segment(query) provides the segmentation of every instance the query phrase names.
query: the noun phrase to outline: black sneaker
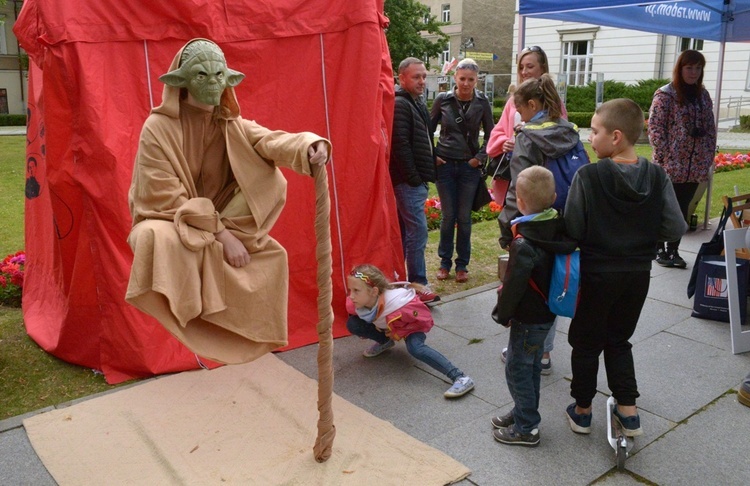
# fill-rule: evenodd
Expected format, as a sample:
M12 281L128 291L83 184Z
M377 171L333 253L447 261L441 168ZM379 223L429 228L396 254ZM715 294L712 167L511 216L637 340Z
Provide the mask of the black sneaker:
M537 428L533 429L530 434L523 434L516 432L513 426L511 426L500 428L493 431L493 436L496 441L510 445L518 445L528 447L537 447L540 442L540 436Z
M514 423L514 418L512 410L505 415L493 417L491 420L492 426L497 429L501 428L508 427Z
M660 249L657 253L656 263L660 266L670 268L675 266L675 262L671 257L670 252Z
M671 254L673 265L674 267L683 269L687 267L687 265L686 261L682 258L680 256L677 250L676 249L672 255Z

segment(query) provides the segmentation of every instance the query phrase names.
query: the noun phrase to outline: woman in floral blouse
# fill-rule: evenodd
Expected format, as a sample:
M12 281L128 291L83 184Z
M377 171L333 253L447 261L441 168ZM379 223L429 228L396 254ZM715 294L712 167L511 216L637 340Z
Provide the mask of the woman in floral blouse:
M655 92L650 111L648 125L649 138L653 149L653 162L663 167L672 182L680 207L687 222L688 208L695 195L700 183L708 181L709 173L714 159L716 144L716 127L710 95L703 85L703 72L706 62L704 57L699 51L687 50L681 53L673 70L672 81ZM678 251L680 240L672 242L660 243L657 248L656 260L659 265L669 267L686 268L687 264L680 256Z

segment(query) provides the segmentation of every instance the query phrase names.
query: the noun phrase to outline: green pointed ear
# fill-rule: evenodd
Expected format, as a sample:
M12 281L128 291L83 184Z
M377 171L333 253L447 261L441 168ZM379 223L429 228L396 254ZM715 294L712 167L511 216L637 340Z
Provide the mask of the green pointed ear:
M162 75L159 78L160 81L170 86L177 87L188 87L188 81L184 75L181 68L175 70Z
M227 78L227 84L232 87L236 86L246 77L243 73L227 68L228 75Z

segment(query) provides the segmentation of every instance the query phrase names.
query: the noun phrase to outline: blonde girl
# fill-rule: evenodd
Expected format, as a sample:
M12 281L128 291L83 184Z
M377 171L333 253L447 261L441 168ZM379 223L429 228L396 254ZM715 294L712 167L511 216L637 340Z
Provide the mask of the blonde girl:
M396 341L404 340L409 354L447 376L453 384L443 395L447 398L456 398L464 395L474 388L474 382L440 353L425 344L426 334L434 324L429 308L420 300L415 289L418 284L403 282L390 283L383 273L374 265L365 264L354 267L347 278L349 293L346 303L350 316L347 321L347 328L353 335L376 341L362 353L368 358L376 357L394 346Z

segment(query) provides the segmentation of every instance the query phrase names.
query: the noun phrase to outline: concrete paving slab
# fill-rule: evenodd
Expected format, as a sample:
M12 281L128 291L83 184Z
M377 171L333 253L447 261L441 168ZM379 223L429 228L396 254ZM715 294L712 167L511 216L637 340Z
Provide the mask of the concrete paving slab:
M506 332L502 335L489 337L478 343L470 344L465 340L458 341L454 335L436 326L428 333L426 343L444 355L453 363L474 380L476 385L473 395L489 403L501 405L511 403L512 399L507 389L504 385L504 365L500 358L502 349L508 342L508 331L493 322L494 326L502 328ZM426 372L438 376L438 372L424 363L414 360L415 365ZM502 388L496 385L502 381Z
M23 428L18 427L4 431L0 435L0 484L7 485L55 486L57 484L42 463L34 451Z
M671 431L650 446L647 453L638 454L628 460L627 467L637 474L657 484L724 485L750 485L750 461L748 452L750 448L750 409L737 403L735 394L728 394L707 405L705 409Z
M360 354L369 345L355 336L336 340L336 353L340 353L344 347L356 346L356 353L346 353L350 360L339 360L336 365L334 387L335 392L347 400L382 419L387 420L403 431L420 440L426 441L446 428L459 427L463 415L486 413L494 407L472 393L456 399L445 399L442 394L451 386L446 377L438 377L434 370L428 373L416 365L420 363L409 355L403 343L375 358L365 358ZM293 367L296 360L288 360L291 354L303 354L289 351L278 356ZM305 348L307 356L306 361L315 364L313 345ZM315 373L307 376L314 377Z
M433 317L437 325L446 330L467 339L481 339L504 333L506 329L493 322L490 316L492 309L496 303L497 295L494 289L482 292L470 294L457 300L452 300L448 303L439 304L432 307Z
M665 332L652 337L633 346L633 353L640 396L637 403L640 410L646 411L674 422L679 422L698 412L701 408L736 385L750 368L750 357L734 355L722 349ZM599 390L607 390L606 382L600 373Z
M666 302L686 309L686 318L690 313L690 309L692 309L693 301L687 297L687 287L691 272L691 266L687 269L667 269L667 272L660 273L663 269L654 263L653 267L659 267L659 270L654 269L650 283L648 297L662 302Z
M648 299L645 303L636 329L630 341L633 345L661 332L671 328L688 318L690 314L688 310L683 307L660 301L653 299Z
M730 328L728 323L712 320L690 317L683 320L679 323L668 329L668 332L678 335L722 349L732 353ZM742 331L750 331L750 325L741 326Z

